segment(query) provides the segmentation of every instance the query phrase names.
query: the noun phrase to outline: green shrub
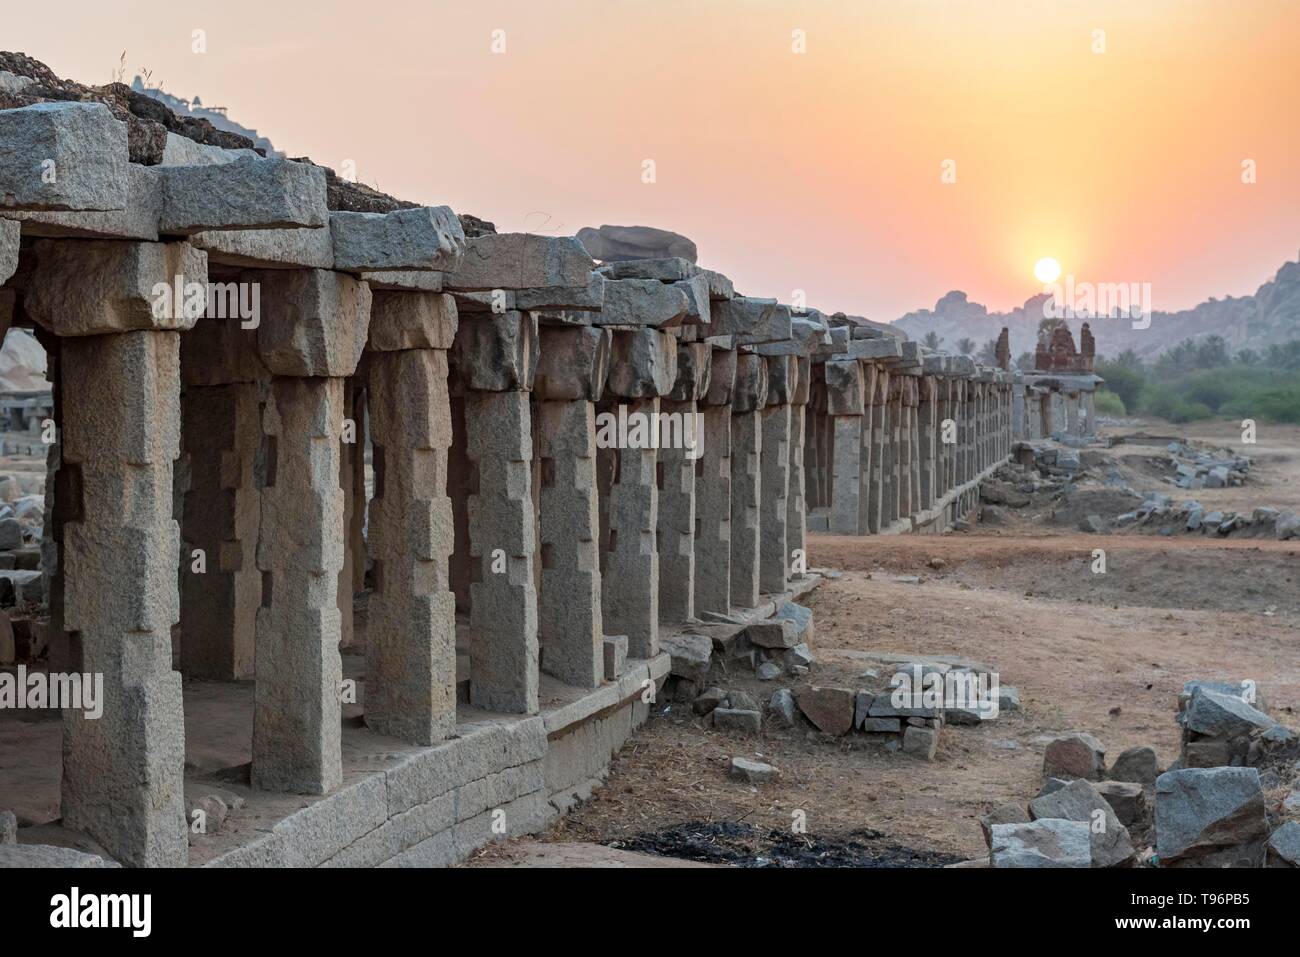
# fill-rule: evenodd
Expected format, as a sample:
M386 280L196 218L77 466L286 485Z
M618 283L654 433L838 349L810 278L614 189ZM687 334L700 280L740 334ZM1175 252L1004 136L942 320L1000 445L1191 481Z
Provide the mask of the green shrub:
M1119 417L1127 415L1125 403L1119 395L1106 389L1101 389L1095 395L1095 407L1098 414Z

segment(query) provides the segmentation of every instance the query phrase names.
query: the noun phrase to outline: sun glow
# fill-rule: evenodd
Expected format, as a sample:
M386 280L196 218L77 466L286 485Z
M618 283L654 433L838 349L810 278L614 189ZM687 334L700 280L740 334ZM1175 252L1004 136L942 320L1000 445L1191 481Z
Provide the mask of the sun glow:
M1061 268L1059 263L1053 258L1049 257L1045 257L1038 260L1034 267L1034 275L1041 283L1050 283L1055 281L1061 275Z

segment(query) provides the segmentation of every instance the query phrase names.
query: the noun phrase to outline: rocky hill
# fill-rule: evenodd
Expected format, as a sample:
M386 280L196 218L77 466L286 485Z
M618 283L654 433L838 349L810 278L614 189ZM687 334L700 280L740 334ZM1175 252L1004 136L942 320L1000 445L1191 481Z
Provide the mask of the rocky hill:
M1150 328L1136 329L1129 318L1084 317L1068 320L1074 330L1086 318L1096 338L1098 356L1112 356L1129 349L1150 360L1184 340L1216 335L1226 338L1231 352L1248 348L1260 352L1269 345L1300 338L1300 262L1287 262L1252 295L1208 300L1187 311L1152 313ZM934 330L951 350L962 337L974 340L977 348L996 338L1003 325L1009 329L1013 357L1034 349L1038 328L1048 296L1040 294L1010 312L989 312L985 306L969 301L965 292L951 291L941 298L932 310L924 308L901 317L894 323L914 339L921 339Z

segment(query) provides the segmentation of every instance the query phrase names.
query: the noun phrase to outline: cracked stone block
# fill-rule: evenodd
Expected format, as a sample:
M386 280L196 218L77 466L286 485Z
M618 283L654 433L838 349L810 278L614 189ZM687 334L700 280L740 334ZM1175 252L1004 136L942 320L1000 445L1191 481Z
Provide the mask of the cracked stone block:
M552 287L586 288L589 284L594 263L581 243L572 237L555 237L524 233L485 234L468 239L459 265L445 277L448 288L468 290L514 289L519 290Z
M127 202L128 164L127 127L101 103L45 102L14 109L0 110L0 198L9 209L62 210L122 210Z
M376 352L420 349L448 350L452 347L458 324L458 312L454 298L448 294L375 290L372 295L368 333L368 348Z
M593 403L583 398L549 400L538 402L541 472L538 508L540 517L540 540L542 561L537 634L543 650L543 670L568 684L585 688L598 687L606 670L607 650L601 602L602 583L598 550L599 530L596 471L596 429Z
M119 210L97 211L43 211L11 212L0 207L0 214L21 221L25 235L55 238L94 238L157 241L159 236L157 227L162 204L161 184L155 169L132 163L126 166L127 186L124 207Z
M256 560L264 582L256 627L256 673L251 784L265 790L312 794L325 794L342 784L340 723L342 668L339 646L343 626L337 601L339 574L344 566L344 499L340 481L340 442L344 397L343 378L276 377L272 380L261 420L267 446L266 480L261 492L261 526Z
M519 391L470 391L465 398L467 456L477 475L477 487L468 497L470 562L478 569L470 587L471 599L470 692L473 705L491 711L533 715L538 709L538 610L534 574L536 523L532 497L532 444L529 394Z
M187 234L208 230L306 227L322 228L330 224L326 201L326 176L324 168L279 158L255 159L246 157L231 163L189 166L157 166L162 185L162 207L159 219L159 231L166 234Z
M539 358L540 341L536 319L528 313L509 311L503 314L479 313L461 314L452 352L452 360L461 383L468 389L479 391L527 391L532 389Z
M748 345L790 339L792 331L791 313L788 306L780 304L776 300L745 297L737 297L732 299L718 301L711 310L710 334L715 335L737 335L739 344Z
M607 390L611 395L629 398L643 398L667 395L673 389L677 376L677 340L670 334L651 328L632 330L618 330L613 333Z
M374 353L368 361L369 419L375 455L375 492L368 506L367 554L373 561L374 588L370 601L370 622L366 653L365 724L377 731L415 744L430 745L452 734L456 725L455 599L450 587L449 562L454 540L452 505L447 493L448 451L452 441L446 352L437 348Z
M348 275L326 270L251 270L240 274L240 281L258 283L261 315L257 331L258 348L263 363L273 375L346 377L354 373L366 343L372 297L368 286Z
M603 306L598 317L593 317L593 321L603 325L634 326L666 328L682 325L691 308L691 298L683 287L654 280L627 279L616 281L605 281Z
M571 400L584 399L590 402L598 402L603 396L609 368L612 336L608 330L590 326L571 327L545 327L540 330L541 346L533 392L542 400Z
M79 671L103 674L102 716L93 720L71 711L65 716L62 816L65 826L86 833L124 864L136 866L183 866L188 859L183 790L184 746L181 676L172 669L171 629L179 614L177 587L180 530L173 516L173 463L180 452L179 334L169 332L132 332L119 335L64 340L61 351L63 469L80 475L78 508L63 524L64 627L78 635Z
M467 242L457 215L447 206L399 209L388 213L337 211L329 212L329 226L334 252L334 268L351 271L376 270L427 270L449 272L458 268Z
M35 264L24 300L27 313L39 324L59 336L72 337L141 330L182 330L192 328L207 308L207 255L184 242L154 243L89 240L40 239L33 244Z

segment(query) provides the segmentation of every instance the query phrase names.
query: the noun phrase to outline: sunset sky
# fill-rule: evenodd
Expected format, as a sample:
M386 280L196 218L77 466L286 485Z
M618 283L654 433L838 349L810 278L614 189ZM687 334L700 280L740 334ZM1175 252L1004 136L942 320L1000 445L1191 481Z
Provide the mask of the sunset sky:
M1079 282L1150 282L1155 310L1186 308L1206 298L1250 293L1300 250L1300 10L1296 0L983 0L807 0L803 2L695 0L469 0L361 3L341 0L65 0L57 5L7 4L0 46L42 59L60 75L88 83L107 83L125 49L127 81L144 67L170 93L228 107L232 118L269 136L278 148L337 168L354 159L359 179L405 199L442 204L492 220L501 231L572 232L602 222L677 229L697 242L702 263L729 274L744 293L788 299L802 288L810 305L891 320L958 288L994 309L1011 308L1040 290L1032 269L1039 257L1052 256ZM206 53L191 52L195 29L206 31ZM795 30L805 31L807 53L791 52ZM1254 161L1257 183L1242 183L1244 160ZM505 53L492 52L493 30L504 30ZM646 159L655 162L656 183L641 182ZM955 161L956 183L941 182L946 160ZM1096 30L1104 31L1105 52L1093 52Z

